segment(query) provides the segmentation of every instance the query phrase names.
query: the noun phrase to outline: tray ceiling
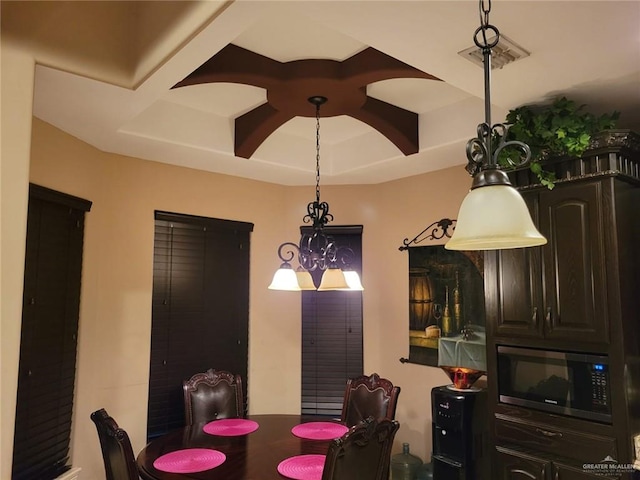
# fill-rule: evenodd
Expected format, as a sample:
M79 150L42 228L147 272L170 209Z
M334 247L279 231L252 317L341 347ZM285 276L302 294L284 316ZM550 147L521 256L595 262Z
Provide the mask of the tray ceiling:
M288 185L314 184L315 178L315 119L292 110L262 131L255 121L238 137L237 122L269 104L269 84L220 76L213 82L198 82L179 88L173 88L210 60L237 48L265 58L272 65L311 60L339 65L373 50L405 67L404 74L371 77L360 83L368 98L415 115L417 122L416 152L389 133L400 125L388 120L382 129L358 115L337 111L321 119L321 163L323 184L358 184L383 182L465 163L464 145L483 118L483 70L457 53L473 45L472 36L480 21L476 1L264 1L220 2L2 2L2 33L30 43L37 53L34 115L102 150L145 159ZM620 128L640 129L640 7L637 1L493 1L490 22L531 55L493 71L493 122L501 121L509 109L527 103L544 102L562 94L586 104L593 114L621 110ZM257 63L253 72L264 80L266 74ZM238 141L252 144L246 151L237 151Z

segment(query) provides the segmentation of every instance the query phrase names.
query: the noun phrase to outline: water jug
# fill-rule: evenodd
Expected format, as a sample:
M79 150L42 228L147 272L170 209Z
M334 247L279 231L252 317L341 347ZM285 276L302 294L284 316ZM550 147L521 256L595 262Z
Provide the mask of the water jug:
M409 443L402 443L403 452L400 454L393 455L391 459L391 476L392 480L416 480L418 468L423 464L423 461L418 457L410 453L410 448Z

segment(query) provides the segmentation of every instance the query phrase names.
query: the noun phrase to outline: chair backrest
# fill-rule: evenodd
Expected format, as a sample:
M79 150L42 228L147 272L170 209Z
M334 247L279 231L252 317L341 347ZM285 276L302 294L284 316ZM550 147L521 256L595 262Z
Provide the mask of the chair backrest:
M244 416L242 381L240 375L227 372L210 369L203 373L197 373L183 383L185 418L186 425L226 418L240 418Z
M109 416L105 409L101 409L91 413L91 420L95 423L99 438L104 462L107 480L139 480L137 465L129 437L125 430L121 429L112 417Z
M369 376L361 376L347 380L343 404L341 419L348 427L353 426L370 416L379 421L385 418L390 419L394 419L400 388L399 386L395 386L387 379L380 378L378 374L374 373Z
M322 480L387 480L389 476L389 468L392 445L395 435L399 428L399 424L396 420L384 419L378 422L373 417L369 417L352 428L341 438L333 440L330 444L323 469Z

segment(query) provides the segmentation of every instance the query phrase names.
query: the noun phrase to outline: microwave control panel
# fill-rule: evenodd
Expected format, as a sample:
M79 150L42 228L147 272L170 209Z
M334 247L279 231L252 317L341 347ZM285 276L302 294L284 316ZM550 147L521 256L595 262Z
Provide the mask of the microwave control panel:
M592 396L592 405L608 410L610 396L609 395L609 384L608 365L602 364L593 364L591 372Z

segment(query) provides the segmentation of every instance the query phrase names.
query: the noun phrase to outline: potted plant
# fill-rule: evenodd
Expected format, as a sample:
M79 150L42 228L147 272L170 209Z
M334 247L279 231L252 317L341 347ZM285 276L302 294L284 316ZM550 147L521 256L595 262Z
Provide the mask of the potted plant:
M597 116L584 111L585 105L579 105L565 97L560 97L548 105L526 105L510 110L505 122L509 127L506 140L516 140L527 144L531 150L530 170L536 175L542 184L552 189L556 180L554 173L544 170L543 163L547 158L568 156L569 157L580 157L588 148L593 135L603 130L615 128L616 121L619 117L619 112ZM498 162L503 168L518 168L520 152L515 149L506 147L499 155Z

